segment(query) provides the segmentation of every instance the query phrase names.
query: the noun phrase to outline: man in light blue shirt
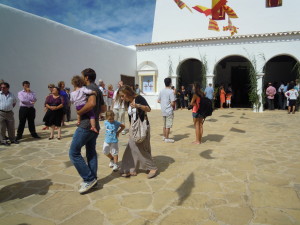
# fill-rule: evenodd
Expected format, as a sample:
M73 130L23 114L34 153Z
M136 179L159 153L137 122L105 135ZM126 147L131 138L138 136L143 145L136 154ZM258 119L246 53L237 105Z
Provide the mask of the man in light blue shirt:
M214 90L212 86L212 83L209 83L209 86L205 88L205 91L204 92L206 97L210 99L212 101L214 97Z

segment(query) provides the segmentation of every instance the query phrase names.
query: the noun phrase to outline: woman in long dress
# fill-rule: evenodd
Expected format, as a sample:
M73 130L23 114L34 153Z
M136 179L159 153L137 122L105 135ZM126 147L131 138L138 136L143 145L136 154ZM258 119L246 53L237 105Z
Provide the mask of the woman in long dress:
M50 127L51 127L49 140L53 139L54 137L54 130L56 126L58 128L58 132L57 139L60 140L61 138L61 123L63 116L63 106L64 100L59 94L59 88L55 86L52 90L52 94L48 96L47 97L45 101L45 106L47 109L47 111L43 119L44 123L45 121L45 126Z
M141 143L137 143L132 139L131 134L131 129L129 132L129 140L122 159L122 163L120 171L123 177L136 176L139 169L148 170L149 172L147 178L154 178L157 174L157 168L152 158L151 152L150 137L150 125L146 113L151 111L151 109L144 97L136 94L134 90L128 86L124 84L119 90L120 97L125 101L129 103L128 112L130 125L132 121L136 121L138 116L142 121L147 120L148 130L145 140Z
M223 86L221 84L220 89L220 94L219 92L220 96L220 108L223 109L223 106L225 102L226 93Z

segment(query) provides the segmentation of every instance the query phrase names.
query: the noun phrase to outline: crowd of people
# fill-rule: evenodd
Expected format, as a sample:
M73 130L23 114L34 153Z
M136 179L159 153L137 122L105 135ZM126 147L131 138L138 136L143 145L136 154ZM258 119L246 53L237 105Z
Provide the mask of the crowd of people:
M144 97L139 93L143 93L137 85L133 86L124 85L122 81L118 82L117 90L113 90L113 85L109 84L106 90L104 80L99 79L99 86L95 83L96 73L93 69L87 68L81 72L81 75L75 75L72 79L73 91L65 87L65 81L59 81L57 87L53 84L48 85L49 93L44 102L45 114L43 120L45 124L44 130L50 129L49 141L54 139L54 133L57 129L57 139L61 140L62 129L65 120L70 121L70 104L74 104L77 114L77 128L74 133L69 151L70 160L83 180L78 191L82 194L87 192L97 184L97 176L98 162L96 150L96 144L100 129L100 121L104 120L103 124L105 131L104 141L101 152L109 158L108 166L115 172L119 170L122 177L136 176L142 170L148 171L147 178L154 178L158 173L158 169L152 157L150 139L150 122L146 113L151 113L151 108ZM165 87L159 93L157 101L161 106L161 110L163 122L162 140L166 143L175 143L174 139L170 138L170 131L174 122L174 111L176 107L177 98L179 95L179 108L192 108L192 115L195 131L195 140L192 144L201 144L203 133L203 124L206 117L199 111L201 103L206 97L208 102L213 102L215 98L215 92L211 82L203 91L199 82L194 83L191 90L186 90L183 85L178 92L172 85L171 78L164 78ZM0 111L0 137L2 145L18 144L23 137L24 128L27 120L30 133L33 138L41 138L36 132L34 121L36 112L34 106L37 100L36 94L30 88L30 82L26 81L22 82L23 88L18 94L20 106L19 113L19 124L16 135L13 109L16 105L18 99L9 91L10 85L6 82L1 80ZM276 93L284 94L287 100L288 112L294 114L299 89L291 81L287 88L281 84L278 91L269 83L266 93L268 97L268 103L273 110L274 100ZM229 84L227 90L221 85L219 89L220 103L221 109L226 102L227 107L231 107L231 98L233 92ZM129 132L127 145L124 152L120 166L118 160L119 149L118 142L119 134L125 134ZM146 134L137 141L136 136L137 130ZM86 161L82 155L81 150L84 145L86 150ZM129 129L125 129L126 125L125 121L126 113L128 114L128 125ZM284 103L283 98L278 98Z
M279 109L279 110L283 110L288 109L288 114L293 113L291 114L295 114L295 111L298 110L300 101L299 96L300 87L300 83L296 79L295 81L287 82L283 82L283 81L279 84L277 83L273 84L269 82L266 88L265 95L266 93L267 104L266 108L270 110Z

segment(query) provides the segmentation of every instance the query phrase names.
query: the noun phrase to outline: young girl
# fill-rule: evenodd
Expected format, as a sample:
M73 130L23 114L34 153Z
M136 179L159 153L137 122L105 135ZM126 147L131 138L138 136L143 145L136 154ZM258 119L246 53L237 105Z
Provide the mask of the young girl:
M105 130L105 138L103 146L103 152L110 160L109 167L112 168L114 172L119 170L119 166L117 165L118 161L118 150L119 152L118 145L118 138L119 134L125 127L125 125L115 120L114 119L114 111L110 110L106 112L106 119L108 119L104 122Z
M109 84L108 86L107 101L108 110L111 110L112 106L112 101L114 93L112 84Z
M96 95L96 92L86 88L86 87L82 86L84 85L84 80L78 75L77 75L73 77L71 82L74 87L74 91L72 93L71 91L70 99L71 103L75 104L76 110L80 110L87 102L87 95L92 95L92 94ZM94 111L92 110L83 115L89 116L91 125L91 130L97 133L98 133L98 130L96 128L96 124ZM80 116L78 114L77 116L77 124L80 124L81 120Z
M231 108L231 102L232 94L232 90L231 85L228 85L228 88L226 92L226 104L227 108Z
M203 120L204 120L203 116L198 113L197 112L200 106L200 102L204 95L203 90L202 92L200 83L196 82L195 82L193 86L193 88L194 94L190 104L191 105L193 106L192 113L195 130L196 137L194 142L191 143L196 144L201 144L203 132Z

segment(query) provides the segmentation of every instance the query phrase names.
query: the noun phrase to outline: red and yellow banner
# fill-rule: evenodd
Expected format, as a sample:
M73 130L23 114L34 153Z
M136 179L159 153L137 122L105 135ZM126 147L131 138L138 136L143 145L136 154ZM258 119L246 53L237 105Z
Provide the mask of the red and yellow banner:
M205 16L211 15L211 9L208 8L203 6L197 5L193 7L191 7L201 13L205 14Z
M226 4L227 0L212 0L212 5L211 12L213 21L214 20L224 20L225 18L225 12L223 8L224 5Z
M208 30L220 31L219 27L217 22L211 19L209 19L209 25Z
M232 37L236 32L237 34L237 30L238 28L234 26L233 25L230 19L228 17L228 26L224 26L223 29L223 31L230 31Z
M282 6L282 0L266 0L266 7L277 7Z
M238 18L238 17L234 10L228 6L226 5L224 5L223 8L225 12L228 16L230 18Z
M174 1L178 6L181 10L182 9L185 7L191 12L193 11L183 2L179 0L174 0Z

